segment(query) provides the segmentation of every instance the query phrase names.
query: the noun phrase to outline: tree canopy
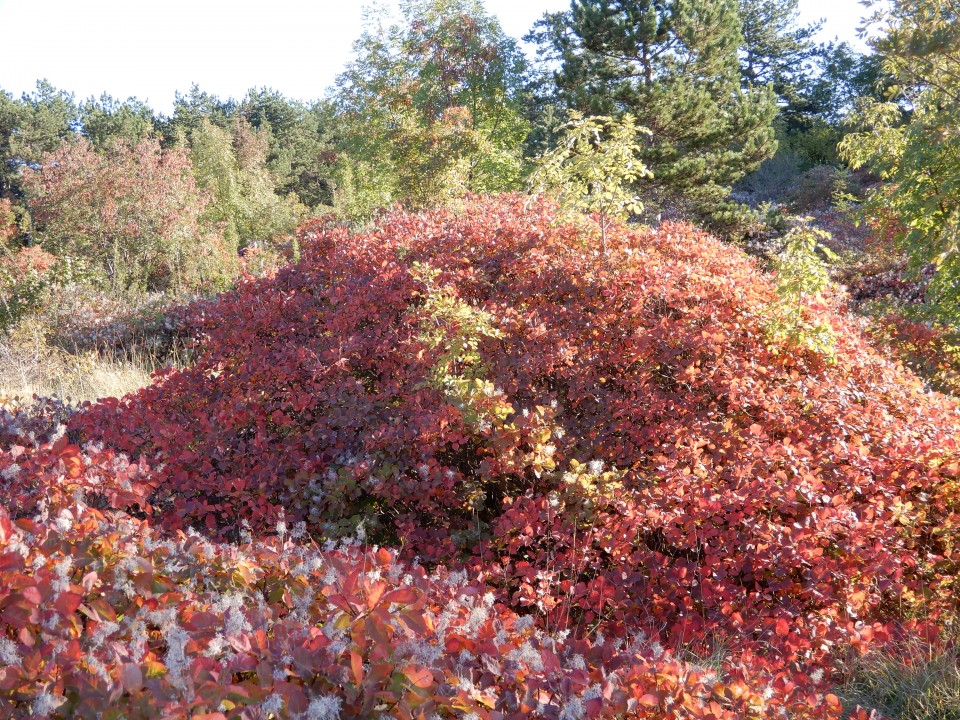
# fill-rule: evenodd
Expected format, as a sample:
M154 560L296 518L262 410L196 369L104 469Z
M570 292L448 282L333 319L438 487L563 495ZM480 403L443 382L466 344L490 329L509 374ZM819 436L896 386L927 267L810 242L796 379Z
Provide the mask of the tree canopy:
M731 184L772 154L776 146L771 125L777 109L772 89L741 83L738 50L743 43L738 6L731 0L574 0L569 11L546 16L539 26L540 45L553 51L561 66L554 76L558 94L564 105L591 114L616 116L629 112L652 131L642 159L654 174L650 203L659 209L685 205L700 216L722 223L731 219L731 208L726 202Z
M40 244L55 255L79 260L107 281L113 290L151 290L197 286L223 272L225 255L217 237L203 230L200 220L208 199L196 186L187 153L183 148L162 149L157 138L146 139L134 147L120 140L99 154L87 139L80 138L42 156L38 164L24 171L23 180Z
M953 321L960 319L960 134L960 55L960 5L954 0L917 0L879 7L872 21L883 30L873 45L883 61L883 69L897 81L889 101L865 100L861 105L857 120L865 130L847 137L842 144L843 155L855 167L868 166L886 181L871 196L870 209L881 225L919 265L933 263L937 272L930 289L932 298Z
M382 179L380 188L369 188L374 204L406 199L415 206L427 206L470 191L487 192L517 188L523 177L522 144L528 130L520 102L524 63L515 41L504 34L497 20L476 0L409 0L401 5L401 21L390 25L382 14L369 13L365 32L355 44L355 58L339 78L334 100L346 129L344 145L358 166L372 169Z

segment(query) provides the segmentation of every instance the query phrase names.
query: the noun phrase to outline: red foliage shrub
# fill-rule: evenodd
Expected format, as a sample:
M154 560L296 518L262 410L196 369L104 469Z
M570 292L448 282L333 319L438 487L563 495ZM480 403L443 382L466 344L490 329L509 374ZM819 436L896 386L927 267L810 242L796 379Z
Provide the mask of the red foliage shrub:
M869 332L880 344L885 349L938 391L960 395L960 356L957 351L957 339L955 333L940 325L906 317L892 310L873 321Z
M15 277L32 272L42 276L53 267L56 262L56 257L38 247L28 247L2 260L3 266Z
M364 545L362 526L355 537L321 549L305 538L305 526L277 525L275 538L238 545L213 543L194 532L161 534L147 522L110 509L144 501L146 466L133 466L109 451L37 439L38 424L17 438L35 440L27 445L14 444L0 455L0 489L16 516L0 505L0 718L31 717L86 718L301 717L319 720L354 717L429 717L430 713L503 720L530 718L765 718L788 709L797 718L835 716L840 705L796 670L772 670L750 652L733 653L712 669L683 662L640 633L616 642L543 632L532 619L511 612L481 583L467 581L467 574L404 564L394 551Z
M762 318L774 291L748 258L685 225L615 231L606 257L582 230L554 223L551 208L502 198L470 201L461 213L393 214L364 234L309 223L301 229L302 262L195 309L201 350L195 367L167 374L134 396L88 408L70 421L70 432L141 459L137 478L106 504L141 513L171 538L195 528L226 541L304 521L311 536L343 537L363 521L372 542L403 544L405 555L467 567L495 593L497 612L534 612L543 631L567 633L572 644L601 633L628 642L639 633L674 648L734 647L731 690L683 690L690 703L659 692L697 680L678 664L636 696L630 712L653 717L748 717L762 690L796 717L835 717L840 707L811 695L814 676L837 649L863 648L889 637L920 607L934 620L952 610L957 563L957 410L953 401L923 392L920 382L877 354L851 321L824 309L838 339L837 363L767 344ZM611 643L584 653L587 678L564 669L566 686L590 687L619 666ZM464 646L502 694L495 718L523 711L510 694L511 679ZM601 709L542 711L545 717L592 717L623 705L601 684ZM544 698L534 669L517 686ZM629 699L633 670L616 672Z
M4 198L0 198L0 246L5 244L19 233L19 229L16 222L16 216L14 212L12 202Z
M467 575L402 563L393 551L364 545L359 536L321 549L304 538L304 526L277 525L275 539L234 545L212 543L195 532L165 534L125 513L93 508L104 491L115 508L141 499L143 469L93 447L82 450L62 439L29 447L15 445L0 456L4 497L21 510L19 519L0 506L0 718L52 716L66 718L304 717L317 720L372 716L407 718L442 715L496 719L600 717L758 719L789 709L796 718L835 716L840 705L796 671L772 671L749 652L732 654L712 670L683 662L640 634L616 643L541 631L532 620L509 611L483 584L467 582ZM31 506L10 491L18 485L41 488L42 501Z

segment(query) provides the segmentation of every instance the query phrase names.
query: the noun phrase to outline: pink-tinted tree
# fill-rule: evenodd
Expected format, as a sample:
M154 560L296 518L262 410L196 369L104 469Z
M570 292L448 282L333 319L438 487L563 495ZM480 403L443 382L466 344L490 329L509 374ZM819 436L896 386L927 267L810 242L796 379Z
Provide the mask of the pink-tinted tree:
M195 287L229 274L235 261L224 249L215 228L205 227L199 221L209 197L197 188L187 152L179 147L162 149L158 139L147 139L134 146L121 141L98 154L87 140L80 138L44 155L38 167L25 169L23 178L31 213L41 245L58 256L76 258L103 277L114 291L178 289Z

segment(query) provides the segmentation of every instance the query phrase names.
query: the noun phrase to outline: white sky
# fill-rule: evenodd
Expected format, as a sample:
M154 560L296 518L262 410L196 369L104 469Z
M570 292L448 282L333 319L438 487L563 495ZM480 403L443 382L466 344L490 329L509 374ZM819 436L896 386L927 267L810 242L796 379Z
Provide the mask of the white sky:
M84 0L0 0L0 88L17 96L33 89L38 79L46 78L58 88L74 93L79 100L106 92L119 99L136 96L161 113L170 113L175 91L187 92L192 83L222 98L242 98L250 87L271 87L290 97L308 100L321 98L351 55L351 44L361 31L362 0ZM854 40L862 9L856 0L800 0L801 18L805 23L824 17L827 21L820 38ZM569 0L485 0L488 11L498 16L507 34L520 38L544 12L569 8Z

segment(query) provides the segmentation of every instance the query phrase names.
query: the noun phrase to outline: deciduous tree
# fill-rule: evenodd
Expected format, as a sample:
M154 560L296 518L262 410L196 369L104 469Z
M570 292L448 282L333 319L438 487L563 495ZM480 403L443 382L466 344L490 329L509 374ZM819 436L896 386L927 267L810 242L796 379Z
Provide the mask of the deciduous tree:
M43 156L36 168L24 169L24 182L41 246L59 256L80 259L102 275L114 291L172 289L196 286L229 273L236 258L224 252L219 237L206 231L199 221L209 198L196 187L188 154L181 148L161 149L158 139L147 139L134 147L120 140L100 153L83 137Z
M844 156L854 167L867 166L881 175L885 183L873 193L868 210L881 222L918 264L934 263L938 271L930 287L930 296L954 322L960 321L960 139L960 4L954 0L903 0L881 8L872 19L883 31L873 46L882 59L884 69L897 79L896 93L888 102L868 101L862 105L857 119L867 130L847 136L841 145Z
M519 99L524 62L516 45L476 0L409 0L401 5L402 21L385 28L383 16L368 16L367 28L355 45L356 56L338 82L336 101L343 121L347 124L346 147L358 163L389 179L373 203L386 204L393 200L406 200L417 207L439 203L468 191L487 192L519 187L523 175L522 144L529 128L522 117Z
M293 194L286 199L275 194L275 180L266 166L269 139L267 130L257 131L239 114L232 120L229 130L222 129L204 118L189 136L190 154L198 187L210 192L211 200L203 214L203 220L220 228L225 242L235 250L254 244L267 244L278 237L291 232L306 211Z
M585 117L573 110L557 146L539 159L538 166L531 179L533 188L554 195L564 207L579 211L597 213L600 221L602 248L606 254L607 229L614 220L626 220L630 215L642 212L642 203L633 189L639 180L650 177L650 173L640 159L644 137L650 133L646 128L638 127L634 118L628 114L620 120L603 116Z

